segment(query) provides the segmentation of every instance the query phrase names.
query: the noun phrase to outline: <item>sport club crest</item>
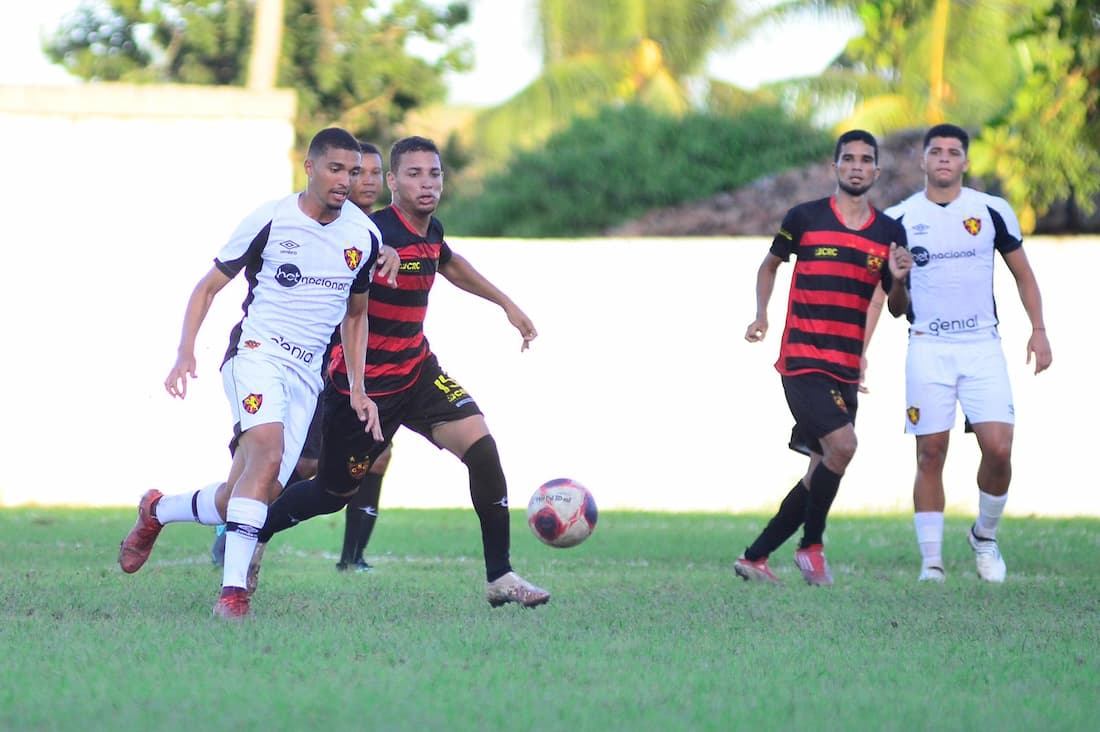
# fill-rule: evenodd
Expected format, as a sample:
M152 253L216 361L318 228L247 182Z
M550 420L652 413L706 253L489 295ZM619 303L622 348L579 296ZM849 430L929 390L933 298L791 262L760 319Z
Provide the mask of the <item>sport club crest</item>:
M870 274L877 275L881 273L882 267L885 262L884 258L869 254L867 257L867 269Z
M356 269L360 264L362 260L362 251L355 247L351 247L344 250L344 256L347 266L352 270Z
M838 390L831 388L830 393L837 407L844 413L848 413L848 408L844 399Z
M348 473L353 479L358 480L362 479L366 474L369 468L370 462L368 458L360 459L352 456L348 458L347 468Z
M920 417L920 407L911 406L906 409L907 418L912 425L917 425L919 421Z
M982 223L981 220L975 217L970 217L963 221L963 226L970 235L975 236L980 232Z
M245 411L250 414L256 414L259 410L262 404L263 398L262 394L251 393L242 400L242 405Z

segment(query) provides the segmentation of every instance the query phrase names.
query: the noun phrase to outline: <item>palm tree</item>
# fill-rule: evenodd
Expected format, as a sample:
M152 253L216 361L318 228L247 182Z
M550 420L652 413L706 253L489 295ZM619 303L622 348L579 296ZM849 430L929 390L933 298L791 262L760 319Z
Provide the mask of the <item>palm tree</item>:
M1005 0L998 2L972 0L784 0L757 18L756 22L782 22L798 16L839 14L860 19L865 33L851 41L843 52L820 77L773 84L770 88L802 110L847 108L847 113L836 127L862 127L881 133L950 119L964 125L977 125L996 115L1023 79L1024 70L1021 47L1010 38L1021 14L1032 10L1045 0Z
M635 102L674 114L682 114L691 106L687 81L701 72L711 50L723 43L730 43L742 37L735 1L728 0L539 0L537 7L538 28L541 34L543 73L511 99L479 115L474 124L473 136L478 162L483 170L498 167L514 150L533 147L580 115L590 115L609 104Z

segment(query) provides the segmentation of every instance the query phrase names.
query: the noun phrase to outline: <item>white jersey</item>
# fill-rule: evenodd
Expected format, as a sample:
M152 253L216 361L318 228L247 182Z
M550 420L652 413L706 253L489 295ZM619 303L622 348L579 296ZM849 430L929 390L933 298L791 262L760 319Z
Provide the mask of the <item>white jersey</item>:
M911 332L957 340L997 337L997 317L993 291L994 251L1003 255L1022 247L1022 235L1017 218L1006 200L963 186L958 197L944 207L933 202L921 191L885 211L905 228L914 265L909 275Z
M333 333L346 313L348 294L367 292L382 238L375 224L354 204L346 201L338 218L324 226L300 210L297 193L262 206L244 219L214 260L216 267L231 278L244 269L249 291L243 304L244 318L233 328L225 361L244 348L282 360L295 369L319 376L324 364L324 354Z

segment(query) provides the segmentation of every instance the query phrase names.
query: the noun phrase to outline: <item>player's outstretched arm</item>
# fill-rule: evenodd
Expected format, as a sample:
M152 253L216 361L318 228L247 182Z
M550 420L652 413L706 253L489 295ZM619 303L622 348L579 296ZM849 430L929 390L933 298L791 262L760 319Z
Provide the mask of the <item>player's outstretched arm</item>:
M783 260L770 252L766 256L758 269L756 285L756 316L746 330L745 339L750 342L759 342L765 338L768 328L768 321L767 310L774 287L778 269Z
M1046 332L1041 295L1034 273L1023 249L1019 248L1003 256L1004 260L1015 279L1021 300L1032 326L1032 333L1027 344L1027 359L1026 363L1030 364L1033 355L1035 359L1035 375L1045 370L1052 364L1052 352Z
M197 335L215 297L231 279L214 266L196 285L186 305L180 341L177 351L177 358L164 383L167 391L172 397L185 398L187 391L187 377L197 378L196 370L197 366L194 352Z
M500 306L504 311L509 321L519 332L523 340L520 351L527 350L531 341L537 337L537 331L529 317L506 295L482 275L462 255L452 252L452 256L438 271L453 284L463 290L479 296Z

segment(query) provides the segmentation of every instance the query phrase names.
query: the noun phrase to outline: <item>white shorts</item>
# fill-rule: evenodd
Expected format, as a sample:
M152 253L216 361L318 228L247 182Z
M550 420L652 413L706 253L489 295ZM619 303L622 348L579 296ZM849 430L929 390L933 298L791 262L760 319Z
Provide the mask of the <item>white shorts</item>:
M999 338L971 341L946 341L939 337L926 335L910 335L906 362L906 415L905 430L908 434L925 435L948 431L954 427L956 419L956 404L961 405L964 416L972 424L991 422L1014 424L1014 407L1006 363Z
M223 365L221 370L223 385L233 415L236 436L255 426L277 422L283 425L283 454L278 480L284 486L295 468L307 436L322 382L318 374L312 379L281 361L250 352L239 352Z

